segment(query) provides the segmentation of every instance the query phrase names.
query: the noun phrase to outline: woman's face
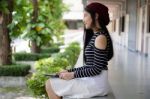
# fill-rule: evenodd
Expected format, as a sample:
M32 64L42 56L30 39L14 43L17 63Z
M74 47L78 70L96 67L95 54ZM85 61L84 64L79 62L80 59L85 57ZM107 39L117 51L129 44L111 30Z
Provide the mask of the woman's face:
M89 12L85 11L84 12L83 22L84 24L86 29L89 29L93 27L91 27L92 25L92 18Z

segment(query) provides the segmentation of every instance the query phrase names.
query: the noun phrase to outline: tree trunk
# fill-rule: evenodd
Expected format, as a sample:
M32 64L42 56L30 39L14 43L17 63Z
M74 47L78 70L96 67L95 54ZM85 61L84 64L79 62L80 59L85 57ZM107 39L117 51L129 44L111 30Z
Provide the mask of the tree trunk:
M31 41L31 52L34 53L40 53L41 49L38 45L37 47L36 41Z
M11 41L8 28L7 29L7 25L11 23L12 22L12 18L13 4L13 0L9 0L7 1L8 5L9 14L7 14L3 12L0 11L0 65L12 64L12 58L11 58L12 56L10 42L11 44Z
M36 23L37 22L38 14L38 0L32 0L32 3L34 8L33 12L33 16L32 23ZM31 52L34 53L40 53L40 46L38 46L36 40L32 40L31 43ZM33 28L34 30L36 29L34 28Z

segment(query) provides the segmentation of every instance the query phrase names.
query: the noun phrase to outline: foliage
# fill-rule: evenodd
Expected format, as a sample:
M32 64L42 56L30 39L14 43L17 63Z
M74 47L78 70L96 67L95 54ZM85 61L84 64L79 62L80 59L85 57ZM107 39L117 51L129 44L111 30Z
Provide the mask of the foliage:
M33 10L30 8L32 8L30 4L30 1L28 0L14 0L13 10L12 17L13 17L12 19L12 23L8 25L8 26L10 30L10 35L12 39L13 39L21 35L22 33L26 28L27 24L29 21L31 15L29 14L31 14Z
M42 47L41 49L41 53L56 53L60 51L60 48L57 46L53 46L55 47Z
M43 58L47 58L51 56L51 54L49 53L25 53L21 52L23 53L14 53L13 56L16 62L17 61L35 61Z
M0 0L0 11L4 13L9 13L9 10L7 8L8 4L7 4L6 0Z
M48 97L47 96L45 89L45 84L46 80L50 79L46 77L45 78L44 74L51 74L59 72L61 70L65 69L72 66L70 66L74 62L75 65L75 62L73 61L73 62L71 60L73 59L74 60L77 60L80 50L79 50L80 48L78 43L72 43L66 48L65 52L56 54L53 56L49 58L40 60L36 62L35 67L36 65L36 73L33 74L31 78L28 79L27 84L28 86L32 91L36 97L44 98ZM70 62L72 62L72 63L70 65ZM77 58L75 59L72 58Z
M14 60L19 61L36 61L43 58L47 58L51 57L52 54L57 53L61 50L60 49L56 44L55 46L49 47L42 47L41 49L41 53L28 53L24 52L14 53L13 56Z
M44 45L50 41L51 43L53 40L53 38L51 37L56 36L58 39L59 37L59 36L63 34L63 29L64 31L65 26L62 20L62 14L65 10L66 12L66 8L62 2L62 0L39 0L38 3L38 17L36 21L37 22L32 22L33 14L33 5L31 0L15 0L14 4L13 19L12 23L8 26L10 29L10 34L12 38L12 39L18 37L20 34L21 36L21 37L36 41L37 45L39 46Z
M67 66L69 65L67 60L66 59L54 58L56 59L52 58L47 58L49 59L44 59L37 61L35 65L36 69L36 73L34 73L32 77L28 80L27 84L29 88L33 91L35 96L39 96L41 97L46 96L45 88L44 85L45 87L45 82L48 78L45 77L44 74L50 74L55 73L61 70Z
M52 56L57 56L66 58L68 60L69 64L70 67L67 68L73 68L77 60L80 53L80 49L81 51L79 43L75 42L71 43L68 47L65 48L65 52L63 53L59 53Z
M25 76L29 73L30 67L31 69L30 65L22 64L14 64L10 65L0 66L0 76Z

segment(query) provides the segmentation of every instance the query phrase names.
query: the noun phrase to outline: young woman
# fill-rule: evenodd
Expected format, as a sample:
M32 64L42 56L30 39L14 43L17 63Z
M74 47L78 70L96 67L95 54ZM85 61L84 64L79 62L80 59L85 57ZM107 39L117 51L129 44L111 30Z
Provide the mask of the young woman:
M108 74L108 69L107 64L108 66L108 62L113 56L113 47L111 38L106 27L109 23L110 21L107 7L99 3L92 3L88 5L87 5L84 12L84 17L83 21L85 26L84 47L84 59L85 65L81 67L68 70L65 70L59 73L59 78L57 78L49 79L46 83L46 90L48 95L50 99L60 99L64 96L70 98L88 98L96 96L103 96L107 95L109 91Z

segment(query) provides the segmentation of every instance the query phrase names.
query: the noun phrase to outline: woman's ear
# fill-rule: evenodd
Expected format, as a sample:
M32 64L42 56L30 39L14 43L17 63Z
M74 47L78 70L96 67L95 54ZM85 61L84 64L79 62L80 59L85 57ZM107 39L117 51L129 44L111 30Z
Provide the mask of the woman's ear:
M95 18L97 21L99 16L97 12L95 16L97 18Z

